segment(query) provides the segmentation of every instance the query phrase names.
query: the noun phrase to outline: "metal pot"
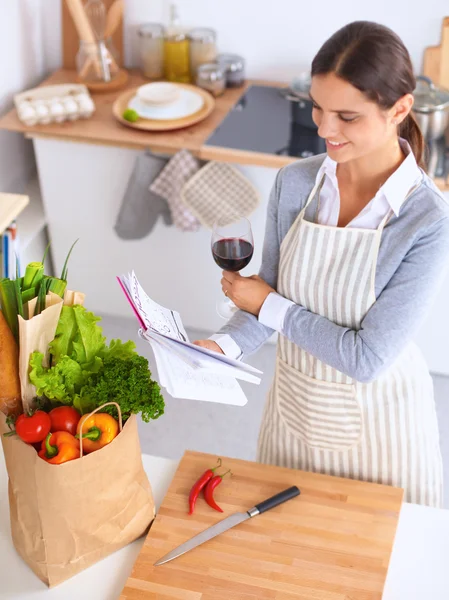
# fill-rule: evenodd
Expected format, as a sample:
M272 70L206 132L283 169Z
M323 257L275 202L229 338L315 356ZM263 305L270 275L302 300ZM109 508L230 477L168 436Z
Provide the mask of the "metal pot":
M419 125L424 137L428 141L436 140L443 136L446 129L449 123L449 91L436 87L432 82L430 78L423 76L416 77L418 84L413 94L415 101L413 107L413 112ZM418 85L421 81L424 85Z

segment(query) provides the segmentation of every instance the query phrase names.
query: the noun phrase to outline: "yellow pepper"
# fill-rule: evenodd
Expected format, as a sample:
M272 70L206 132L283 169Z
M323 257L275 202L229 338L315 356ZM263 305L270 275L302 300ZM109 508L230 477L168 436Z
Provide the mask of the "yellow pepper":
M107 413L97 413L90 416L86 415L81 418L77 426L77 439L80 437L81 426L83 426L82 445L84 453L89 453L99 449L107 445L118 435L119 429L118 423L116 419Z

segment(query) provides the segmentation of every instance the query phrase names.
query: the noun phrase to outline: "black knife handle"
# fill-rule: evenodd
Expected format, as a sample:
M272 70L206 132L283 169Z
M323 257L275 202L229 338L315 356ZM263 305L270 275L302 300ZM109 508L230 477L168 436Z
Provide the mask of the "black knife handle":
M260 514L277 506L299 495L300 491L297 486L293 486L256 505L255 508L259 512L255 514Z

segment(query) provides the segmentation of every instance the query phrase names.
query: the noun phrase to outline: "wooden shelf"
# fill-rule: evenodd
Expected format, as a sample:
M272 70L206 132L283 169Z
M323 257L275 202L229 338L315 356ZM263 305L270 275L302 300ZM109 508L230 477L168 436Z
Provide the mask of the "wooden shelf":
M0 234L4 232L8 227L18 216L29 203L29 196L24 195L0 193Z

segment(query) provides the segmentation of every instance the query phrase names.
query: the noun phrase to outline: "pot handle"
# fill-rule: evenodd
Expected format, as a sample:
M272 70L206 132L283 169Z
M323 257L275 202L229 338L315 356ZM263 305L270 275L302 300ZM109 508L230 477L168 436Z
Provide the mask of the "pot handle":
M432 91L435 90L435 86L431 79L428 77L423 75L419 75L415 77L417 81L422 81L428 84L429 87Z

